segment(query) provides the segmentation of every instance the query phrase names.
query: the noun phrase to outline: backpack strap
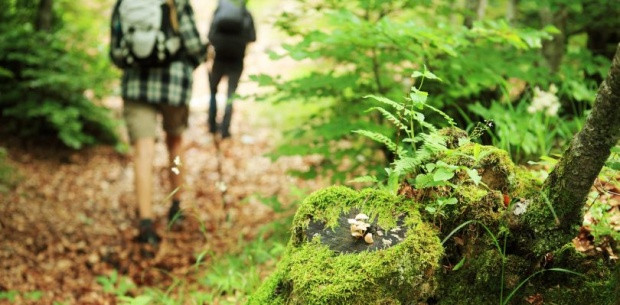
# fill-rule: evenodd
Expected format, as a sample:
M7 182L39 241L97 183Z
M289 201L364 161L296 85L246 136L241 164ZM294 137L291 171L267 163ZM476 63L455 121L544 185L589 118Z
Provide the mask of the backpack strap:
M172 28L175 33L179 33L179 24L178 13L177 8L174 2L174 0L167 0L168 5L170 9L170 23Z

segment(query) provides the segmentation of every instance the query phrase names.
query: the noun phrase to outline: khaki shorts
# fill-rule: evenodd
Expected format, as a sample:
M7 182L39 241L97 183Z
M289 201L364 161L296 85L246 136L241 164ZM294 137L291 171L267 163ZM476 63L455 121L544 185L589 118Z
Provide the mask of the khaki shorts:
M124 100L123 115L128 131L131 142L142 138L157 137L157 117L160 112L163 118L163 128L167 135L181 135L187 128L189 111L187 105L178 106L149 104L142 102Z

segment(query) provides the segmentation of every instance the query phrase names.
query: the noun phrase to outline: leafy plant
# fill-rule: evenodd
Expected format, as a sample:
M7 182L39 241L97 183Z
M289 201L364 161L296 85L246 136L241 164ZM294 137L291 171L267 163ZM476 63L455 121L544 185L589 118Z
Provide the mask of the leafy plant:
M7 192L13 187L14 187L18 180L17 174L15 169L7 163L7 152L5 148L0 147L0 193Z
M36 13L32 6L20 7L21 1L7 3L0 24L0 114L5 132L16 134L22 137L40 138L46 136L54 137L67 146L76 149L96 143L119 144L117 132L118 122L112 118L109 110L93 102L94 99L108 93L110 80L116 76L110 69L98 35L90 35L94 32L91 18L90 27L78 15L90 10L76 2L62 1L55 8L64 10L58 15L68 19L57 18L64 24L57 23L51 32L37 31L33 26L33 19L23 21Z
M572 119L563 118L556 114L550 114L540 111L534 112L528 109L530 103L524 99L515 105L495 103L491 104L488 108L479 103L472 104L467 108L473 113L494 122L494 128L489 131L493 145L509 152L515 161L522 162L556 152L572 139L573 135L580 129L585 117L576 117Z
M100 276L96 279L106 293L111 293L119 297L125 296L130 290L135 288L135 286L131 280L127 277L119 276L118 271L114 270L107 276Z
M375 109L375 115L361 115L361 111L373 106L363 95L383 96L391 100L400 100L403 95L412 96L418 103L426 98L423 92L409 91L411 79L402 76L421 68L421 61L444 77L445 86L430 84L426 90L437 98L426 104L458 118L457 108L468 110L465 105L490 95L490 100L507 100L508 79L519 77L529 83L545 82L545 74L532 63L541 60L537 50L554 29L535 30L523 27L515 27L501 21L487 21L475 24L470 30L450 17L459 12L450 1L358 1L298 1L300 8L283 14L277 22L278 27L292 37L296 43L283 45L284 52L271 52L272 59L288 57L301 61L309 59L319 63L300 75L287 80L263 74L252 77L261 85L276 89L268 95L269 100L278 102L303 100L309 103L329 101L327 106L287 133L284 143L272 156L301 155L321 155L325 159L303 175L308 178L321 174L330 175L337 181L345 181L352 172L379 174L386 164L395 160L393 146L382 137L393 139L397 131L386 126L387 122L398 123L393 117L386 116L385 109ZM375 148L351 136L349 130L362 130L365 135L378 140ZM439 113L429 113L426 122L442 122L445 118ZM427 79L433 79L433 75L426 70L418 72ZM383 158L376 155L376 147L381 148Z

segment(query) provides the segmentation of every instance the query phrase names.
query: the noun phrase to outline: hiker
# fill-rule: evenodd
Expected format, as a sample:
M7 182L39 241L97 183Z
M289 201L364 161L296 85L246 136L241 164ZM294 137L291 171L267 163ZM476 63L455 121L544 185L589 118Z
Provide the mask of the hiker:
M230 137L230 124L233 108L233 99L243 68L243 62L247 44L256 40L256 34L253 19L251 14L246 8L246 0L219 0L218 6L213 17L208 36L210 43L215 48L215 56L212 68L209 74L210 89L211 95L208 116L208 124L210 133L217 133L217 128L216 117L217 113L216 96L218 84L225 75L228 79L228 88L226 104L223 118L221 126L221 134L222 138L226 138Z
M111 42L110 55L114 64L123 70L121 88L124 105L123 112L133 150L135 193L139 211L139 234L135 241L156 246L160 240L153 226L152 195L152 174L158 113L162 115L170 166L174 167L173 160L177 159L182 162L184 153L182 134L188 125L189 103L191 95L193 70L206 59L206 44L201 41L195 24L193 9L188 0L117 0L111 20ZM180 205L181 193L178 188L183 184L182 166L177 169L171 168L169 176L172 188L172 202L168 212L169 223L180 216Z

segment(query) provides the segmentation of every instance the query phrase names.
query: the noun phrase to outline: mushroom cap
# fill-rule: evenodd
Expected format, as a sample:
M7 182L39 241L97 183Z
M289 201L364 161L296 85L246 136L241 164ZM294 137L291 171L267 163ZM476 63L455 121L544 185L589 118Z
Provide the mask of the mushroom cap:
M367 220L369 219L368 215L361 213L357 215L356 215L355 219L358 220Z

